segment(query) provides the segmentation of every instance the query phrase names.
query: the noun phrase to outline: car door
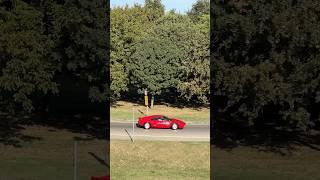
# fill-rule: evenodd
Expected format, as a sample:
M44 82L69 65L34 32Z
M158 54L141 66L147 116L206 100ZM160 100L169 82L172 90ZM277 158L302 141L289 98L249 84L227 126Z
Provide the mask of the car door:
M168 121L168 119L161 117L160 119L159 117L158 127L161 128L170 128L170 121Z
M158 124L159 122L159 118L161 117L154 117L150 119L150 121L151 127L156 128L160 127L159 126Z

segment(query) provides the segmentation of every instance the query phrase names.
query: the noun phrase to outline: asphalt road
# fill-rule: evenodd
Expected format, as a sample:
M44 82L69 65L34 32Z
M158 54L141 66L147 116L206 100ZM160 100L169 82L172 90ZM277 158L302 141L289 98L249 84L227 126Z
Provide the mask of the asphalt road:
M147 130L143 128L138 128L135 124L133 129L133 123L111 122L110 125L110 131L111 139L132 140L130 139L138 140L142 140L165 141L199 141L210 142L210 125L195 125L187 124L184 129L175 130L167 129L151 129Z

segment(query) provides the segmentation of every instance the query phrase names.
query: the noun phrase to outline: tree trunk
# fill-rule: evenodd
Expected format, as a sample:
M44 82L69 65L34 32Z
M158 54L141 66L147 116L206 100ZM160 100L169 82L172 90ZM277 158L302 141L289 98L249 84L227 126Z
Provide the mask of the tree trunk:
M151 108L153 108L154 100L154 95L152 95L151 102Z

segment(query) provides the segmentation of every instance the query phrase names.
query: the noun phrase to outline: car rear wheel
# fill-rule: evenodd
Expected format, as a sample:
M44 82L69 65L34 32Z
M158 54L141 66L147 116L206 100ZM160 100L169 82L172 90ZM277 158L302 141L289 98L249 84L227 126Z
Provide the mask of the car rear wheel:
M150 123L145 123L144 126L145 129L150 129Z
M174 130L178 129L178 126L175 122L172 126L173 131Z

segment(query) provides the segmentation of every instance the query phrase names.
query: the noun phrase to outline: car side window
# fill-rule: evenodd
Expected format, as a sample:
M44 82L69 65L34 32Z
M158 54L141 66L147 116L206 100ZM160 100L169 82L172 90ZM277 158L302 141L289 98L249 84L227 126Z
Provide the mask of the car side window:
M169 120L164 117L155 117L150 120L162 121L167 120Z
M165 116L164 115L163 120L170 120L170 118L169 118Z

